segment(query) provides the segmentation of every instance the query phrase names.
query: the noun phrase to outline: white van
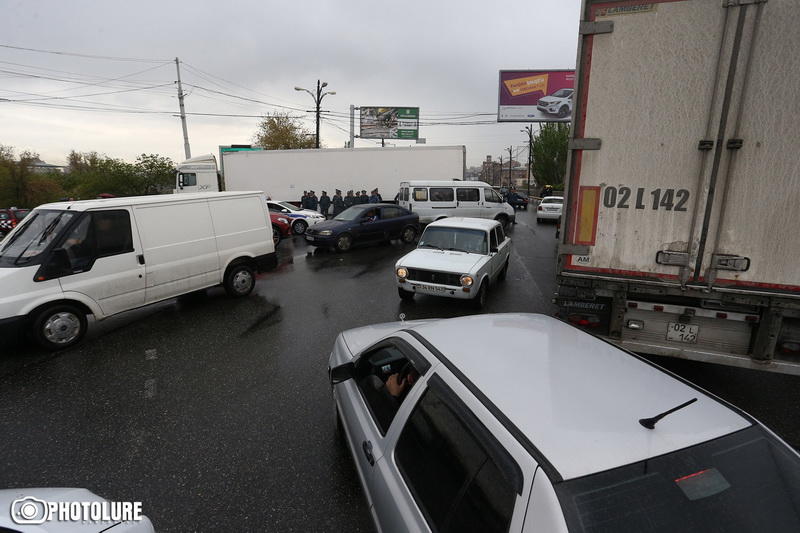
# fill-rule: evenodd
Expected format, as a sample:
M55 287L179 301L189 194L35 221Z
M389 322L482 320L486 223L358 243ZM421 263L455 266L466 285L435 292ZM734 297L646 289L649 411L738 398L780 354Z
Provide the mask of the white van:
M501 196L487 183L478 181L401 181L398 197L399 205L419 215L420 223L425 224L448 217L467 217L493 219L498 221L505 227L515 222L515 210L503 200Z
M253 290L256 272L274 268L276 261L271 224L264 195L260 192L238 192L147 196L46 204L38 207L0 243L0 326L25 326L34 340L47 349L61 349L79 342L86 332L88 313L100 320L118 313L221 283L231 296L245 296Z

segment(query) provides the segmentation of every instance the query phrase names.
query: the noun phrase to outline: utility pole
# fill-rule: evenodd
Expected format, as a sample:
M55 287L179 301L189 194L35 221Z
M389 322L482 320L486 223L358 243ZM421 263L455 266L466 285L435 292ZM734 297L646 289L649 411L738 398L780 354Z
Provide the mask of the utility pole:
M177 84L180 114L182 125L184 144L185 155L186 159L191 159L191 152L188 138L188 134L185 111L184 100L184 95L182 88L179 64L180 62L178 56L175 59L177 74Z
M295 91L305 91L311 95L315 103L316 127L316 136L315 147L320 149L320 124L321 102L325 95L336 95L335 91L322 92L322 89L328 85L327 82L321 82L318 78L316 92L315 94L310 91L300 87L295 87Z
M526 132L528 136L528 162L527 185L527 195L530 196L530 187L532 171L532 167L533 153L532 155L533 137L532 124L525 127L524 130L519 130L522 132Z
M350 107L350 120L349 143L349 148L354 148L354 129L355 117L354 119L355 111L355 106L351 104Z
M512 170L513 150L513 146L509 146L508 150L509 154L509 179L508 188L511 189L512 187Z
M499 177L498 175L499 181L499 186L502 187L502 181L503 163L503 155L499 156L500 161L499 168Z

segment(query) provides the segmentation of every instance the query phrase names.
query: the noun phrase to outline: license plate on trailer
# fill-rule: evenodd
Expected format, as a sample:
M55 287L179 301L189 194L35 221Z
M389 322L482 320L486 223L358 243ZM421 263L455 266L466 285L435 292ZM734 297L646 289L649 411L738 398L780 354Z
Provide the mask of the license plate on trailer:
M666 340L687 343L696 343L699 332L699 326L697 325L684 324L680 323L668 323L668 326L666 336Z

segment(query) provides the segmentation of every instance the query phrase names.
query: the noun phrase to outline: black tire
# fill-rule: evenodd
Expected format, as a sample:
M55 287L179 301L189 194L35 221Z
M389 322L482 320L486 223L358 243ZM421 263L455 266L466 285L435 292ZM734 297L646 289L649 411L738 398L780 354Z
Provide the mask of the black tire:
M352 247L353 241L352 235L348 233L343 233L337 238L336 243L336 247L337 251L343 252L348 250Z
M253 269L248 263L240 263L230 267L226 273L223 284L226 292L231 297L243 297L248 295L253 291L255 284L255 274Z
M301 219L297 219L296 221L292 223L292 230L295 235L300 235L304 234L309 225L305 221Z
M557 116L560 118L564 118L568 116L569 114L569 108L565 105L560 108Z
M481 285L476 296L472 302L473 306L477 309L482 309L485 307L489 291L488 287L489 283L488 280L484 280Z
M504 231L508 229L509 223L509 218L505 215L500 215L495 218L495 220L496 220L501 224L504 230Z
M498 276L499 281L503 281L506 279L509 265L509 260L507 259L503 267Z
M31 333L34 341L42 347L51 351L64 349L74 345L81 341L85 335L88 325L85 312L73 304L57 304L38 311L33 317L31 324Z
M281 240L282 236L279 230L278 229L273 227L273 242L274 246L277 246Z
M540 218L537 217L536 219L536 223L538 224L542 222Z
M405 301L410 301L414 299L415 293L413 292L406 291L398 286L398 294L401 299Z
M407 244L413 243L416 237L417 231L413 226L407 226L402 230L401 235L401 241Z

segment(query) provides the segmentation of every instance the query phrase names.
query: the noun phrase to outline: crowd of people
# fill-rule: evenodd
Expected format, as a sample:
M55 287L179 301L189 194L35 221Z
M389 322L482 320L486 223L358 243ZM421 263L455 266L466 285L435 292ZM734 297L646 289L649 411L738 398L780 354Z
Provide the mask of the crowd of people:
M376 187L368 196L366 190L356 191L348 190L345 196L342 196L342 191L337 189L332 198L323 190L318 198L314 190L304 191L299 204L302 208L321 212L327 219L330 214L334 217L346 209L354 205L369 203L379 203L383 201Z

